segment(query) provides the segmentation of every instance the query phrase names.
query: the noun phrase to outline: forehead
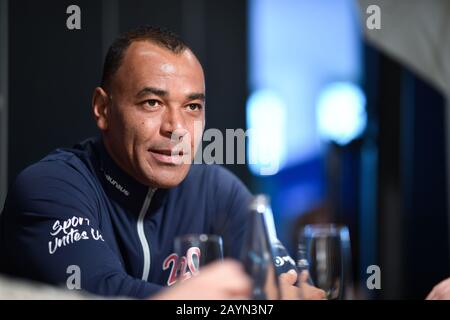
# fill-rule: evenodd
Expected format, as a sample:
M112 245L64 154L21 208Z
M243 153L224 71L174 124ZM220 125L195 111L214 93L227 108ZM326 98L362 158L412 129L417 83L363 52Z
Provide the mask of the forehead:
M174 53L164 48L162 48L148 41L136 41L131 44L124 54L123 61L116 74L117 84L124 90L131 91L135 91L147 86L155 87L169 91L180 90L188 92L204 92L204 77L202 67L193 53L188 49L178 53Z

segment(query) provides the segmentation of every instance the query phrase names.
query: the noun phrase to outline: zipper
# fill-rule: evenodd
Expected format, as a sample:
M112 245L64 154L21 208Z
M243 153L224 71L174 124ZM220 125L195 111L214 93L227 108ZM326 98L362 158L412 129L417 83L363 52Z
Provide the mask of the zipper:
M139 239L142 247L144 259L143 271L142 276L142 280L147 281L150 269L151 258L150 251L150 247L144 232L144 219L147 213L150 204L154 194L157 189L155 188L149 188L138 218L137 225L137 230Z

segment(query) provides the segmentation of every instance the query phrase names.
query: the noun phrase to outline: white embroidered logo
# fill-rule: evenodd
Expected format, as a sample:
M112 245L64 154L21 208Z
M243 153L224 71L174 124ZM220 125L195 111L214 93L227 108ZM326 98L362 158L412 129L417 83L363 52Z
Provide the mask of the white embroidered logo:
M75 216L64 221L56 220L52 227L50 234L53 238L52 240L48 242L49 252L50 254L54 254L58 248L68 246L76 242L83 240L87 240L91 239L95 241L104 241L104 240L99 230L89 227L90 223L89 219L81 217L75 217ZM86 230L80 230L80 228L88 229Z

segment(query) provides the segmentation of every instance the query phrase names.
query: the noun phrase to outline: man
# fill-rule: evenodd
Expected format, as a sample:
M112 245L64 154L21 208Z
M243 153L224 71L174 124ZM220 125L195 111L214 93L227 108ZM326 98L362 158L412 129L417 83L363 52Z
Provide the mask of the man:
M65 284L72 272L78 271L80 288L99 295L144 298L157 293L162 286L170 286L175 283L177 261L181 258L173 253L173 239L179 235L193 233L219 234L223 236L226 256L238 259L246 223L246 215L251 195L242 183L231 173L219 166L207 165L190 165L201 139L195 128L203 129L205 120L205 85L202 67L192 51L174 34L156 28L141 27L121 35L110 47L105 60L101 87L95 88L92 101L92 110L102 137L89 139L70 149L58 149L22 172L10 189L1 220L1 270L7 273L53 284ZM286 276L283 285L289 286L296 280Z

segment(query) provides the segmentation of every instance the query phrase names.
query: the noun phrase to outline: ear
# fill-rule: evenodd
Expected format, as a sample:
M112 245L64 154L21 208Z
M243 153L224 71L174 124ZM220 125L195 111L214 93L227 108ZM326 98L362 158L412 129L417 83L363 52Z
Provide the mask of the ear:
M95 120L97 124L98 128L104 131L108 129L108 119L110 104L110 100L106 92L100 87L96 87L93 94L92 103L92 107Z

